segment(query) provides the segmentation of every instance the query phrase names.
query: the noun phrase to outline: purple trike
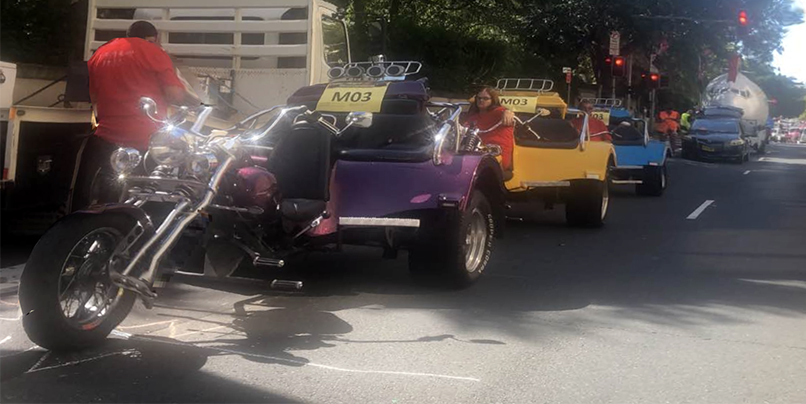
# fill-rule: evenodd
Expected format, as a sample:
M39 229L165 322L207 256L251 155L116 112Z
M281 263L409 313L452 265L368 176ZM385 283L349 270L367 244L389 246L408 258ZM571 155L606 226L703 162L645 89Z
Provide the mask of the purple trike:
M380 62L368 66L358 63L332 70L333 83L302 88L291 96L288 104L256 113L223 132L202 129L213 108L183 109L166 121L152 115L156 106L150 98L141 100L143 111L162 126L151 138L148 153L142 155L135 149L120 148L109 157L123 191L119 203L101 205L66 216L49 230L34 249L22 275L19 293L25 331L33 342L48 349L74 349L99 344L127 316L138 295L149 308L157 297L153 287L156 278L184 256L202 256L204 273L226 278L240 268L291 268L291 257L309 252L340 250L343 245L364 245L382 247L386 258L394 258L399 250L408 250L409 267L415 277L463 288L478 280L489 260L495 236L500 235L505 216L502 172L495 156L501 150L482 145L477 135L457 124L462 104L431 103L423 82L403 80L415 63ZM301 282L275 280L274 285L301 289Z

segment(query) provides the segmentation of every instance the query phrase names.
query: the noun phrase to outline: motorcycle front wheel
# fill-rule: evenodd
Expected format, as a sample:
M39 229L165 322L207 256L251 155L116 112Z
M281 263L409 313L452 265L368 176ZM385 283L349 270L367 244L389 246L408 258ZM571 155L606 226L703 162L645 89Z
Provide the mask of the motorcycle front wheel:
M135 220L125 215L110 213L100 214L83 214L66 217L51 228L36 244L24 269L20 281L19 298L23 316L23 326L31 341L44 348L54 350L78 350L101 344L112 330L129 314L135 300L135 295L112 284L109 275L109 264L112 254L121 241L135 226Z

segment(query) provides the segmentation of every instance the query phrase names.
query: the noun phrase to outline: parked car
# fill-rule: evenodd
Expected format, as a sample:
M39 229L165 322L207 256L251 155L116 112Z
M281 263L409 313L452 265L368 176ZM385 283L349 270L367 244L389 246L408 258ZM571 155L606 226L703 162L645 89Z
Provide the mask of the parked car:
M686 159L721 160L730 160L741 164L749 160L750 146L746 139L748 135L739 118L699 118L694 122L688 135L683 138L682 156Z

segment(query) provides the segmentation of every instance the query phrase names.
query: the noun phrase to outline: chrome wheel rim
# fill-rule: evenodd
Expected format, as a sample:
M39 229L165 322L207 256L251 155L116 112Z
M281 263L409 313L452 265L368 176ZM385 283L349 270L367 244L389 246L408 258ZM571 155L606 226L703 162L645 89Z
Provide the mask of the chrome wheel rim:
M120 299L121 290L113 285L109 277L108 264L111 256L122 237L117 230L110 228L100 228L86 234L72 249L61 269L58 288L58 299L64 317L71 326L86 330L95 328L106 318Z
M661 168L661 189L665 189L667 185L667 180L666 171L665 167L663 168Z
M464 247L465 253L465 260L466 270L471 273L477 271L482 264L486 250L487 238L488 238L487 229L487 221L484 214L478 209L474 209L470 216L470 222L467 228Z
M602 202L601 216L601 220L604 220L606 216L609 204L609 190L607 185L608 181L606 180L603 185Z

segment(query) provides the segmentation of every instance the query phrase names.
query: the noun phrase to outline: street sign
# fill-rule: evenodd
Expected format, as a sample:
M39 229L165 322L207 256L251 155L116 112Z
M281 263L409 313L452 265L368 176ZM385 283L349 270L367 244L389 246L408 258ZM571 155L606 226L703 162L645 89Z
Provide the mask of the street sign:
M618 31L614 31L610 33L609 54L612 55L619 55L620 53L620 34Z
M566 74L568 74L572 72L572 68L570 67L563 67L562 72Z
M566 73L566 83L569 84L571 83L572 79L572 74L570 71Z

